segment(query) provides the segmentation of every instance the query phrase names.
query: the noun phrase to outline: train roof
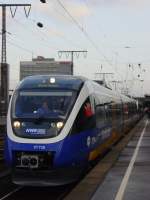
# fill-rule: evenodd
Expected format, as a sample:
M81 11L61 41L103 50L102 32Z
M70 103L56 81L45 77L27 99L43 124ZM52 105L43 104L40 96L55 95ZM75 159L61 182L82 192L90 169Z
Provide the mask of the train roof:
M84 82L89 79L80 76L62 75L55 75L51 74L49 75L41 75L29 76L23 79L19 85L17 89L25 89L42 88L59 88L72 89L76 90L80 89Z
M101 94L101 99L105 97L105 98L104 102L105 100L107 101L107 97L106 99L107 95L109 97L108 99L113 98L111 99L119 102L121 101L125 103L134 102L136 102L136 100L127 96L124 95L115 90L113 90L109 88L105 87L94 81L92 81L93 83L94 91L100 94Z
M136 100L125 95L121 94L120 96L121 96L123 102L132 102L130 101L135 102L136 102Z
M114 98L119 100L121 98L123 102L128 102L135 101L135 100L128 97L110 89L106 88L102 85L98 84L98 83L87 78L81 76L63 75L58 75L50 74L48 75L39 75L29 76L25 78L22 80L17 88L18 90L23 89L37 89L44 88L46 89L51 88L69 89L76 90L80 90L80 89L85 82L86 82L93 87L94 87L94 91L98 91L106 95L111 96Z

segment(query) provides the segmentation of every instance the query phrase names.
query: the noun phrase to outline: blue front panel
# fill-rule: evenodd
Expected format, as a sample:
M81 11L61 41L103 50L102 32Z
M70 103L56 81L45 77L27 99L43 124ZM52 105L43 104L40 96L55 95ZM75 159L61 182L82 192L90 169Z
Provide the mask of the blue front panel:
M77 164L85 164L83 163L87 162L88 156L90 149L87 145L87 139L88 135L92 135L95 133L91 131L87 132L89 131L83 133L68 137L65 139L59 142L51 144L28 144L12 142L9 138L6 138L5 145L5 158L7 163L11 165L12 161L12 151L34 151L32 152L41 151L50 151L54 152L54 165L55 167L60 166L72 165Z
M12 151L31 151L36 152L40 151L45 152L49 151L54 152L54 167L64 166L73 165L83 165L87 163L88 159L89 153L99 145L105 141L110 135L112 130L107 127L108 131L95 129L68 136L63 140L59 142L50 144L28 144L12 142L10 139L6 138L5 151L5 158L8 164L12 164ZM105 138L104 135L105 131L107 133Z

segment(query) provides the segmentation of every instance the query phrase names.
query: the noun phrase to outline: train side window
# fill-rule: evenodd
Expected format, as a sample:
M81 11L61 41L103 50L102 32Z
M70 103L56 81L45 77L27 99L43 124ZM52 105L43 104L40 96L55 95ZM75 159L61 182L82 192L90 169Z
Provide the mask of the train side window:
M123 108L123 112L125 116L128 116L129 112L128 104L126 103L125 103Z
M105 125L106 117L105 109L104 105L96 105L96 127L99 128L103 127Z
M105 105L106 118L107 122L113 121L112 120L112 107L109 103L109 105Z
M95 128L95 123L96 125L95 118L95 114L92 108L90 98L88 97L85 101L81 107L79 112L75 120L72 131L74 133L76 133L87 130L94 128Z
M116 104L116 116L119 121L122 115L122 105L120 104Z

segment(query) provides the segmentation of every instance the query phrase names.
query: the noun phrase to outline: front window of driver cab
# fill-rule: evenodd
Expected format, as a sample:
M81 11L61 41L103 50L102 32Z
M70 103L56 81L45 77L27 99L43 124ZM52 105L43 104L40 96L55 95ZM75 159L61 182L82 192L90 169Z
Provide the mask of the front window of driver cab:
M23 90L21 91L17 91L12 100L12 125L14 132L14 134L20 137L29 138L49 138L56 137L60 132L64 126L66 120L75 102L77 93L78 92L69 90L41 91L33 90L27 91Z
M14 95L12 103L12 114L13 118L36 118L41 117L43 116L47 118L51 118L62 117L62 118L66 117L66 116L70 110L75 100L76 95L75 91L68 90L58 91L60 90L52 91L39 91L35 90L29 91L23 90L25 91L19 91Z

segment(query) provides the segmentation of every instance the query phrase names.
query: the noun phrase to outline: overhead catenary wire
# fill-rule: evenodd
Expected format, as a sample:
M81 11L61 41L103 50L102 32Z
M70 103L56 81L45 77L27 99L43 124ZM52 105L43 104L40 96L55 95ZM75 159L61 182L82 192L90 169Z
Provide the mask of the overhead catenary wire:
M57 52L59 49L58 47L58 49L54 46L50 45L52 46L48 45L49 41L49 40L45 38L49 38L47 37L49 36L41 31L39 32L37 31L35 35L35 31L34 31L30 29L28 29L30 28L24 25L26 24L24 24L18 20L14 18L13 20L18 24L22 26L26 31L28 31L32 32L32 35L34 32L34 36L38 37L45 47L53 49L54 50L55 48ZM71 43L71 41L63 36L56 35L58 36L56 37L59 37L64 40L68 42L69 43ZM28 19L28 20L33 21L31 22L35 24L36 20L29 18ZM18 36L17 37L18 39Z
M72 20L76 25L79 29L84 35L92 45L98 53L102 55L107 63L112 66L113 66L113 64L109 62L109 61L105 55L101 52L99 48L89 35L86 31L79 23L71 14L68 10L63 4L60 0L57 0L57 1L59 4L65 11Z
M70 22L72 19L77 26L78 24L78 28L80 28L80 29L84 34L86 37L90 42L96 50L99 53L103 55L104 59L108 64L109 62L109 65L113 66L113 65L103 53L101 52L100 51L99 47L97 45L92 39L86 31L78 22L70 13L67 9L65 10L66 13L66 10L68 11L67 14L68 16L68 12L70 14L69 17L70 20L71 18ZM47 34L46 34L41 31L40 33L44 36L41 41L43 40L44 42L45 40L45 35L47 39ZM31 20L34 24L36 20L31 19L31 17L28 19ZM59 0L56 1L60 3L62 2ZM24 27L25 29L29 27ZM65 16L66 19L66 15L62 15ZM45 46L47 45L48 47L47 43ZM62 36L57 36L60 37ZM70 42L69 40L68 42ZM37 37L37 34L36 35Z
M62 34L62 35L57 34L56 31L56 30L51 29L52 32L55 32L55 36L65 41L66 42L68 43L66 44L70 44L74 46L82 48L81 47L81 45L79 43L75 42L69 38L69 39ZM42 40L46 41L46 44L50 42L48 39L45 39L50 37L50 36L44 32L43 31L37 32L36 33L36 37L38 33L38 37L41 37L42 39ZM28 21L29 19L34 26L37 22L37 20L29 16L28 19ZM26 28L23 23L22 23L18 20L15 19L15 21L19 23L21 25L22 25L26 30ZM31 32L36 32L28 28L27 29L28 30ZM48 30L44 25L44 30L48 31ZM53 49L57 49L58 50L56 47L52 46Z
M28 26L28 28L24 25L26 24L24 24L18 20L14 19L14 20L18 25L23 26L21 27L27 31L28 32L32 32L30 33L34 34L35 37L38 37L43 44L45 46L52 49L58 49L54 46L50 45L48 45L49 41L46 39L44 38L46 37L41 36L44 34L40 35L41 33L41 32L37 34L37 32L33 30L31 30Z
M89 1L87 0L83 0L83 2L88 9L89 7ZM123 80L123 77L122 76L114 66L114 69L115 73L119 75L119 77L120 75ZM112 62L109 62L109 63L112 67L114 65L110 64ZM106 58L105 54L103 57L106 59ZM111 50L113 54L115 52ZM117 57L121 57L119 55L119 53ZM98 25L97 27L99 27ZM107 61L108 62L108 58Z
M33 55L33 51L30 50L21 46L17 44L12 42L12 41L7 40L7 44L8 43L18 48L31 54L32 53Z
M72 20L79 29L84 35L88 40L97 52L97 53L102 55L105 60L105 62L107 62L110 66L114 68L114 67L113 65L103 53L103 51L102 53L97 45L92 39L86 31L79 23L71 14L68 10L60 0L57 0L57 1L59 4L64 10ZM117 74L118 77L122 76L120 77L123 79L122 75L117 71L114 69Z
M35 51L34 50L30 51L32 50L25 47L21 47L26 44L23 42L25 41L21 41L23 40L18 38L21 37L16 34L17 33L13 34L15 33L12 34L11 32L11 36L10 34L7 40L7 44L8 43L20 49L29 53L32 53L32 55L36 55ZM16 45L16 40L20 42L19 43L21 42L23 45L22 46L17 44ZM46 46L49 50L50 48L50 47L45 45L45 48ZM15 35L16 38L14 38ZM14 42L11 41L14 40Z
M63 38L64 40L70 43L71 42L72 44L72 41L69 40L63 36L57 36ZM47 35L45 33L41 32L42 35L44 35L44 38L42 38L43 42L45 39L45 35L47 38ZM35 23L36 20L31 19L31 17L28 18L28 19ZM21 24L19 21L15 19L15 21L20 24ZM23 23L22 25L25 29L29 29L26 27L24 27ZM95 48L97 48L96 45ZM31 29L30 31L32 31ZM94 43L93 45L95 45ZM81 28L81 27L80 26L80 28ZM84 30L83 29L83 31L84 31ZM36 35L37 37L37 34ZM39 37L40 37L40 36L39 35ZM90 39L90 38L89 37L89 39ZM92 42L92 41L91 40L91 42ZM75 44L74 43L74 45L75 45ZM51 45L51 47L52 47L52 46Z

